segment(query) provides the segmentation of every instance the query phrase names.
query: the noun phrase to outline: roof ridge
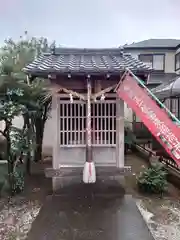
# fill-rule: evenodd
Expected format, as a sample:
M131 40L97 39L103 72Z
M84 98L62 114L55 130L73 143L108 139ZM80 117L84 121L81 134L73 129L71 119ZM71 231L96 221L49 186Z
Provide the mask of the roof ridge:
M110 54L110 53L117 54L122 53L122 48L118 47L114 48L116 47L108 48L77 48L63 47L59 47L61 48L56 48L54 49L54 53L55 55L66 54L73 54L77 55L82 54L95 54L93 55Z

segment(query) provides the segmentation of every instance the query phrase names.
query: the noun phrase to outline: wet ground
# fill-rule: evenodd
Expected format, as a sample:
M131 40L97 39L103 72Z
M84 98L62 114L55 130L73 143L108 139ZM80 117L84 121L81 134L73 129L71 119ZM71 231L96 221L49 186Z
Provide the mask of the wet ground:
M38 216L32 225L32 228L28 235L28 240L57 240L61 239L66 240L110 240L152 240L153 238L141 214L136 205L136 200L131 195L137 191L135 182L136 174L126 178L126 184L128 187L126 192L117 180L105 181L99 181L95 184L91 185L79 184L75 183L64 189L59 196L49 196L44 203ZM133 169L134 173L141 170L140 169L143 163L135 161ZM127 157L127 162L132 162L132 156Z
M33 211L28 210L31 217L30 222L27 228L27 219L23 217L27 215L27 211L21 212L17 218L16 224L20 229L19 231L23 229L30 230L28 235L27 240L99 240L137 240L146 240L153 239L148 229L149 228L155 240L180 240L180 191L170 184L167 192L161 200L158 196L145 196L138 193L136 185L136 175L146 166L146 161L134 155L130 155L126 157L126 165L132 165L133 174L125 178L125 193L116 181L112 180L111 183L105 182L92 186L75 184L66 189L64 196L51 196L51 181L47 179L41 174L34 175L28 180L26 190L20 204L15 198L13 205L8 205L8 212L10 216L14 210L14 215L18 215L17 206L23 205L22 200L29 206L38 206L38 210L33 216ZM3 237L2 239L25 239L25 233L22 238L7 238ZM4 213L5 209L2 207L0 214ZM36 216L37 216L32 225L30 229L30 225ZM97 194L100 189L102 194Z
M32 225L32 229L29 234L28 240L61 240L59 239L68 240L142 240L153 240L153 239L141 215L137 208L134 200L130 196L120 197L98 197L82 196L77 198L61 197L49 197L48 199L42 208L38 216Z
M59 239L68 240L115 240L151 240L155 238L157 240L180 240L179 232L180 212L180 207L177 203L180 195L180 191L170 184L167 192L161 200L158 196L146 196L139 194L136 184L136 177L146 166L146 161L134 155L128 155L126 158L126 165L132 165L132 175L125 177L125 191L116 180L106 181L100 181L95 185L74 184L64 190L64 196L49 196L44 203L38 216L34 222L28 236L27 240L61 240ZM177 215L177 209L179 209L179 215ZM176 202L176 208L174 207Z

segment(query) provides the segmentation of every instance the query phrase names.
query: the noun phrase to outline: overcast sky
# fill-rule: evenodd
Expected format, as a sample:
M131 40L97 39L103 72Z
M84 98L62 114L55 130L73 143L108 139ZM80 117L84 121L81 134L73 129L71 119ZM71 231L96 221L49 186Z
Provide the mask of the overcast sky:
M107 0L1 0L0 15L0 43L2 44L5 38L10 37L17 39L26 29L31 36L42 36L47 37L50 41L55 39L57 43L64 46L85 47L115 47L124 44L151 38L180 38L180 13L179 15L180 4L180 0Z

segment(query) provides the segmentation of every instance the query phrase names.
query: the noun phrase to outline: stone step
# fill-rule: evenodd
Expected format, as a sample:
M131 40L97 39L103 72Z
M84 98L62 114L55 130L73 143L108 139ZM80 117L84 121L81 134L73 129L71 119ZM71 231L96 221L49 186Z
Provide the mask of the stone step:
M60 167L59 169L47 168L45 170L45 176L49 178L56 177L68 177L79 176L83 174L83 167L71 166L65 165L67 166ZM121 168L113 167L115 166L111 166L105 167L107 166L103 166L99 167L96 167L96 176L99 177L113 176L126 175L131 174L131 167L129 166L125 166Z

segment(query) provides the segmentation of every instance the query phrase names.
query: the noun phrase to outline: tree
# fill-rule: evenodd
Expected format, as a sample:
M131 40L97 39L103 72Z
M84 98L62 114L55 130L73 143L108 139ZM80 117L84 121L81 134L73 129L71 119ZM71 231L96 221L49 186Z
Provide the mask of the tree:
M6 40L4 46L0 50L0 57L1 67L7 75L11 72L11 78L13 73L14 78L18 79L18 82L24 82L29 85L29 88L26 88L26 91L24 91L24 97L20 99L28 110L24 115L23 113L24 121L24 129L32 124L35 132L35 136L36 147L34 151L34 160L36 161L41 160L43 135L44 131L45 123L47 119L49 110L51 105L51 98L44 98L47 93L47 88L45 84L43 79L36 79L32 82L28 82L25 74L21 72L22 68L33 61L35 57L36 57L43 52L48 52L55 43L49 44L46 38L41 38L29 37L27 32L25 32L23 37L20 37L19 41L15 42L11 38ZM42 99L46 99L45 101Z
M15 100L22 96L23 96L23 91L19 88L17 83L16 88L14 85L14 81L12 85L11 82L11 74L9 74L2 76L1 74L0 95L0 120L5 122L5 126L4 130L1 130L2 135L5 137L6 141L6 152L5 156L8 163L8 171L9 183L11 195L14 195L18 188L16 184L16 179L15 179L17 175L16 168L15 168L18 156L18 153L19 149L25 153L26 144L25 139L24 132L15 128L12 125L13 118L20 115L27 111L25 106L21 104L20 104ZM11 88L8 87L10 86Z
M7 39L4 41L4 45L0 50L0 61L2 65L6 66L10 66L13 73L21 74L22 68L33 61L35 57L39 56L42 52L48 52L55 43L49 44L47 39L42 37L41 38L29 37L27 31L25 31L24 36L20 36L20 39L17 41L13 41L13 39L11 38ZM21 75L25 77L23 74Z
M31 82L27 81L26 75L21 72L22 68L32 61L37 56L42 52L46 52L50 50L51 46L45 38L28 38L27 32L25 32L25 36L20 38L20 40L16 42L11 39L5 40L5 44L0 50L0 61L1 65L0 72L0 121L5 121L5 129L1 130L1 134L6 138L6 158L8 162L8 173L10 190L12 195L16 192L22 189L23 183L22 178L19 178L18 165L19 161L22 163L26 162L26 169L30 174L30 164L33 155L34 157L35 161L41 159L42 146L42 142L45 123L47 119L49 110L51 103L51 98L45 98L48 92L48 88L43 79L36 79ZM24 120L23 128L19 129L11 125L14 117L22 115ZM32 150L34 150L34 154L32 155Z
M37 134L38 134L37 127L37 119L40 121L39 132L44 129L44 125L47 118L48 106L50 106L50 98L46 99L45 97L48 91L44 84L40 81L34 82L30 85L21 81L13 75L14 74L9 67L3 69L1 73L0 84L0 121L5 121L5 126L4 130L0 130L1 134L5 137L6 141L6 151L5 158L8 162L8 171L10 191L12 195L18 191L22 190L23 182L23 177L18 170L17 165L19 161L22 163L26 162L26 169L29 174L30 172L30 164L32 156L32 150L36 149L35 154L37 151ZM13 127L12 122L14 118L20 115L24 117L24 121L23 128L19 129L15 127ZM40 141L43 137L43 130L40 136Z
M51 98L46 98L46 95L48 95L48 89L45 84L46 83L37 80L28 85L28 87L24 92L24 97L20 103L25 105L28 110L24 116L24 128L26 124L29 130L30 128L32 132L32 127L35 134L35 141L36 145L34 153L34 161L37 161L41 159L42 151L42 144L45 125L46 121L48 118L48 114L50 110L51 106Z

